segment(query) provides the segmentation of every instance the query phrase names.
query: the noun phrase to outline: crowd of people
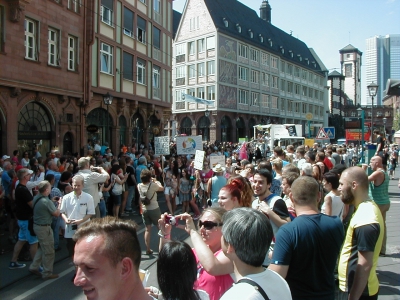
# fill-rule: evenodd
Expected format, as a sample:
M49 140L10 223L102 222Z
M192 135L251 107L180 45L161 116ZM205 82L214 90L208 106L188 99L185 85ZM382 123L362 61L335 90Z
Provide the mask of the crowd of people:
M147 299L336 299L377 299L379 283L375 272L379 256L386 256L386 213L389 209L388 183L393 176L398 157L397 149L380 148L370 162L371 176L366 173L368 165L356 166L349 153L354 153L354 147L330 145L321 146L275 147L268 157L256 147L248 147L241 152L235 144L204 144L205 156L202 168L196 170L193 155L177 155L172 145L171 156L156 156L151 147L123 147L116 157L108 147L88 149L86 157L63 156L55 150L42 157L36 149L32 153L24 152L21 159L17 150L12 158L6 155L2 157L2 196L7 210L10 239L15 245L9 269L23 268L27 265L18 262L18 257L27 241L33 262L29 268L30 272L45 279L58 278L53 272L54 254L59 248L59 236L66 238L68 251L76 266L75 285L81 286L88 299L99 294L102 298ZM146 255L153 255L150 243L152 225L159 228L160 241L157 274L159 286L143 288L138 274L141 255L135 224L127 218L140 213L145 229ZM173 228L185 229L190 236L193 249L184 243L172 240ZM211 156L225 156L225 164L211 165ZM98 271L100 278L91 272L93 261L104 262ZM161 194L165 197L167 212L161 212L158 201ZM385 150L393 158L388 169L384 164ZM339 286L341 293L335 296L335 286Z

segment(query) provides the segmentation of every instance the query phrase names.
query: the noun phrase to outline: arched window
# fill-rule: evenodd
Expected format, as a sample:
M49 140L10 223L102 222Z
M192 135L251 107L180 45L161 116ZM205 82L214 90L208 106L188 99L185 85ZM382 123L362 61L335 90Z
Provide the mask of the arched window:
M143 142L143 130L145 127L143 117L138 113L137 113L133 115L131 119L132 129L132 139L134 143L135 145L136 143L136 149L139 149L140 144Z
M181 122L180 129L180 134L192 135L192 122L190 118L189 117L185 117Z
M126 119L125 117L121 115L118 121L120 129L119 133L119 137L120 147L123 145L126 145L126 130L127 124Z
M93 133L88 133L88 139L101 142L99 143L103 145L106 141L110 146L112 139L111 129L113 126L113 121L111 115L105 109L101 108L96 108L89 112L86 123L90 125L95 125L99 128L97 132ZM106 128L108 123L108 129ZM107 129L108 131L108 137L107 134ZM108 117L108 122L106 121Z
M72 132L66 132L63 139L63 150L64 154L72 154L73 144L73 137L71 133Z
M41 154L45 153L51 149L52 125L50 117L47 111L44 106L39 103L34 102L30 102L25 105L21 110L18 115L18 150L21 152L30 150L36 146Z
M210 139L210 121L208 117L203 116L198 120L197 133L198 135L202 135L202 140L205 141L209 141Z
M220 127L221 125L221 141L223 142L227 142L231 141L231 127L232 127L231 123L231 119L227 116L223 116L221 120Z
M239 138L245 138L246 136L245 124L243 118L239 117L236 120L236 125L237 141L239 141Z

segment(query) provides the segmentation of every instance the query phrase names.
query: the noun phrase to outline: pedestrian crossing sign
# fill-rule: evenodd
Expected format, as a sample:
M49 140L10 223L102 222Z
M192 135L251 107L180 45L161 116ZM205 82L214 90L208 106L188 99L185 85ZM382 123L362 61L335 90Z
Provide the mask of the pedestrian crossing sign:
M335 139L335 127L326 127L325 126L324 131L330 140L331 139Z
M320 128L316 137L316 139L327 139L329 138L325 131L324 132L324 128Z

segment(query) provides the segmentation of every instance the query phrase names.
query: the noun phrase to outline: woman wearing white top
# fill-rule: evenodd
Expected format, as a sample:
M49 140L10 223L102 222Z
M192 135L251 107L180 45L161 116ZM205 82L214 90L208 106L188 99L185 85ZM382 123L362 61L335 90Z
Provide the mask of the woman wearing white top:
M337 190L339 185L339 178L334 172L328 172L323 175L323 181L322 179L323 186L329 193L325 196L323 204L320 211L324 214L332 216L337 216L343 220L344 216L345 207L343 202L341 201L340 192Z

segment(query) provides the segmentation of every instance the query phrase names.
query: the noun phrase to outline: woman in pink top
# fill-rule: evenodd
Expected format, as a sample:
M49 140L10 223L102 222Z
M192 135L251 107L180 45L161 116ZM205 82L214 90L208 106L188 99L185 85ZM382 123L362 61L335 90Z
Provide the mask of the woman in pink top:
M230 274L234 272L232 263L224 254L221 249L222 225L222 217L226 211L224 208L215 207L204 210L199 221L199 230L197 230L190 215L186 213L175 217L177 219L182 219L186 220L186 225L185 230L190 234L192 243L194 247L193 251L196 257L197 267L197 280L193 288L207 292L211 300L217 300L231 287L234 282ZM160 233L162 237L160 245L170 238L171 226L165 222L166 213L158 222L161 228Z

